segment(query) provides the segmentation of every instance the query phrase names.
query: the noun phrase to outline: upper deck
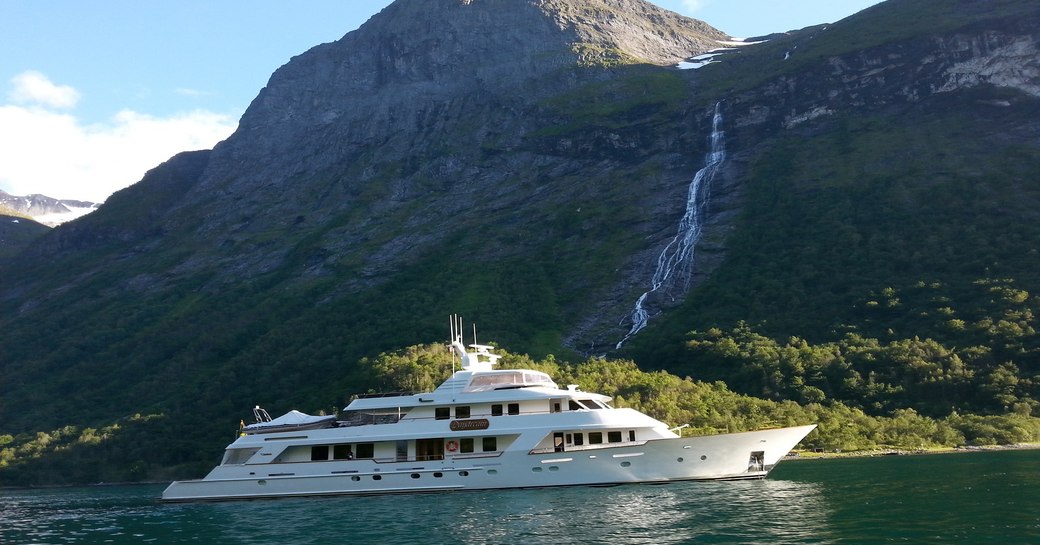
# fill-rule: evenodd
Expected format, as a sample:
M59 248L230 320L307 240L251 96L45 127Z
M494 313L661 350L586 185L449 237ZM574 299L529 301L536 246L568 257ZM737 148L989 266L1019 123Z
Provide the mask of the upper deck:
M494 370L493 366L498 364L499 356L490 352L493 347L484 345L470 345L472 351L468 351L456 340L451 346L462 362L462 370L457 371L433 391L416 394L371 394L355 397L344 411L375 411L464 402L500 402L555 398L574 398L593 399L604 405L610 401L610 397L603 395L578 391L576 386L569 386L566 390L562 389L544 372L527 369Z

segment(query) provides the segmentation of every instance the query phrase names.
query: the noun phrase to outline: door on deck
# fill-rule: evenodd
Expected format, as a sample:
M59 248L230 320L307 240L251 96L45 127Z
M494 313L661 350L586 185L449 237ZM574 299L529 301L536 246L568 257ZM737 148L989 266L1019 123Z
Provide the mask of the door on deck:
M750 454L748 466L748 472L759 472L764 470L764 451L755 451Z
M444 456L444 441L441 437L434 439L416 439L416 461L442 460Z
M560 432L554 432L554 438L553 443L555 452L564 452L565 448L564 443L564 433Z

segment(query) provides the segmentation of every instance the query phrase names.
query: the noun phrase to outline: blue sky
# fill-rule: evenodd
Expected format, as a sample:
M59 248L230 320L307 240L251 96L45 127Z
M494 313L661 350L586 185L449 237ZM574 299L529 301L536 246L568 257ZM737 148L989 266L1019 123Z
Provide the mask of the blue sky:
M300 3L270 0L180 0L176 2L129 0L0 0L0 189L16 195L42 193L53 197L102 201L112 192L140 180L144 172L182 150L210 148L233 132L239 117L275 69L316 44L337 40L389 4L391 0L306 0ZM839 20L879 1L873 0L653 0L662 7L702 20L736 37L747 37Z

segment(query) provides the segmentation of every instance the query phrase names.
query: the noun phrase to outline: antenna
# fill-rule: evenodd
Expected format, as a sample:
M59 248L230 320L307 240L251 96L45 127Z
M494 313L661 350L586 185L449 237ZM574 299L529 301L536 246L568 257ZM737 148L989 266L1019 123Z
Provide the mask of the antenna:
M473 344L475 345L479 343L477 343L476 328L475 323L472 325L473 329Z
M461 345L462 339L462 328L463 326L462 317L456 314L449 315L450 333L449 350L452 355L452 374L454 375L456 369L455 350L451 344L458 340Z

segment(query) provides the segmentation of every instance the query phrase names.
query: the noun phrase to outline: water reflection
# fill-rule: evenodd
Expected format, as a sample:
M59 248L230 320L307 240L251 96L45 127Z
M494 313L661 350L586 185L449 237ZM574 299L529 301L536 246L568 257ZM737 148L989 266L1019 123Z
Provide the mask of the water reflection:
M155 511L152 506L136 501L128 505L127 496L137 498L142 490L138 487L126 487L116 488L100 487L96 488L64 488L39 490L9 491L2 494L3 506L0 512L0 542L7 544L30 543L60 543L143 542L156 541L156 537L148 538L126 522L144 520L154 515Z
M163 487L108 487L0 492L0 541L3 545L124 543L317 544L359 543L566 544L606 543L617 544L869 544L891 542L962 544L991 543L1035 545L1040 528L1040 451L785 463L766 481L689 483L503 491L161 505L156 500Z
M363 536L367 542L386 542L413 539L441 542L493 544L518 542L566 544L611 543L640 544L719 543L827 543L827 511L816 484L773 480L765 481L628 486L604 488L578 487L572 488L370 497L353 497L202 505L225 523L220 526L221 543L329 543L345 541L344 536Z
M3 509L0 513L0 542L7 544L59 544L124 543L321 544L355 542L380 543L413 541L487 544L524 543L582 544L597 543L654 544L705 543L828 543L820 534L827 524L827 515L816 484L781 480L624 486L601 488L584 487L391 496L321 498L172 505L160 505L155 502L161 487L136 487L61 489L2 493Z

